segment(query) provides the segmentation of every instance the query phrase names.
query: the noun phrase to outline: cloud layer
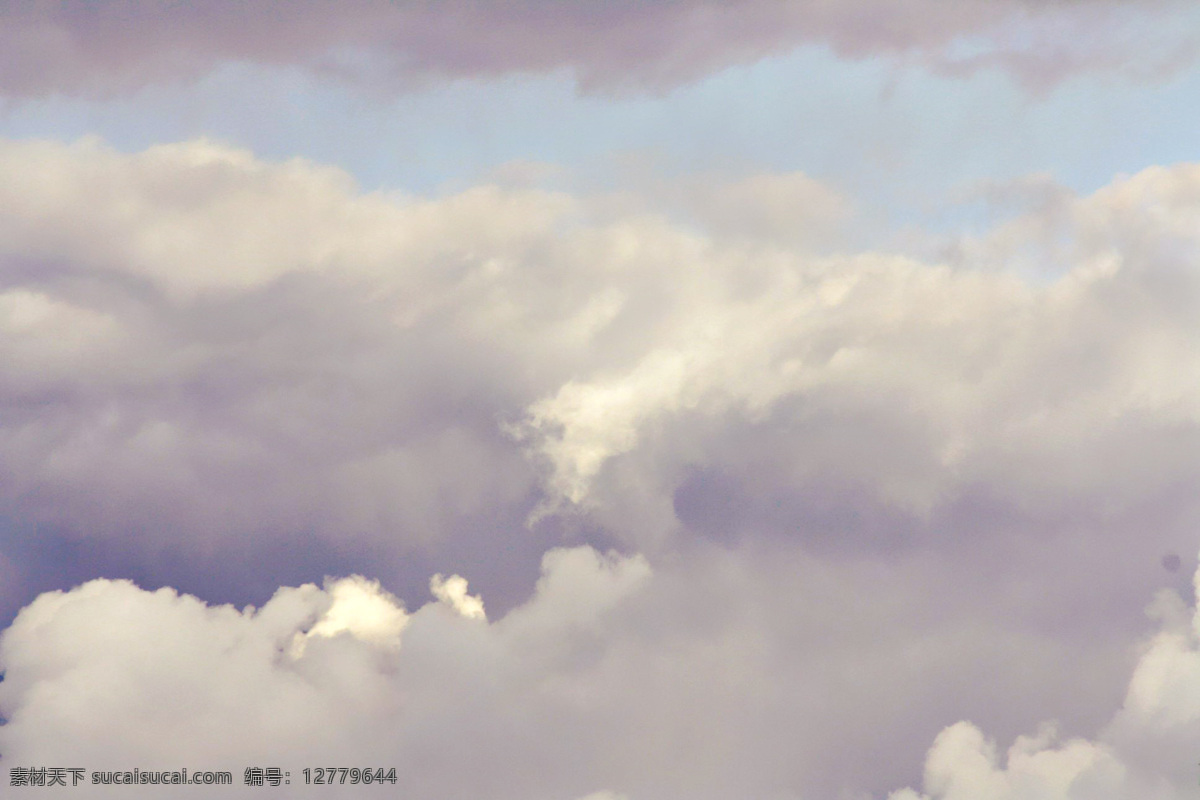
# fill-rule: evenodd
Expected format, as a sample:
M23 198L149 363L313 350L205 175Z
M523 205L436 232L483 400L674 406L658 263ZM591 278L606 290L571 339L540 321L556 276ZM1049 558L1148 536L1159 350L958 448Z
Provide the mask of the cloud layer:
M947 4L929 0L878 0L850 3L750 1L647 4L627 1L599 4L515 0L511 2L388 3L381 0L358 0L333 6L313 2L243 6L235 12L204 6L128 2L101 4L13 3L0 13L0 86L8 94L32 96L53 92L111 94L166 80L194 78L227 61L300 66L385 86L428 77L485 77L508 73L571 69L585 89L662 88L690 80L732 64L745 63L807 43L825 44L848 57L888 56L923 62L941 71L962 73L993 66L1012 72L1027 85L1045 86L1079 70L1112 69L1150 76L1173 69L1193 56L1197 42L1168 21L1182 5L1165 0L970 1Z

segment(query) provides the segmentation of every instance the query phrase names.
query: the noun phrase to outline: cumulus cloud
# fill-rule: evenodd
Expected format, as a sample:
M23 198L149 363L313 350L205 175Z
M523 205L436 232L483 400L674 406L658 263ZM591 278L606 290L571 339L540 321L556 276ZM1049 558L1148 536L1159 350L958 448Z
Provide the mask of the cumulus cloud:
M1095 780L1080 780L1083 775L1098 775L1103 782L1111 786L1125 780L1124 769L1107 749L1084 740L1076 740L1054 745L1055 733L1049 726L1035 736L1019 737L1008 751L1003 768L998 765L994 742L985 739L976 727L968 723L960 723L942 732L933 746L926 767L925 786L937 798L953 799L1002 800L1037 797L1052 800L1073 797L1091 797L1100 798L1132 795L1116 795L1095 784ZM889 795L889 800L930 800L907 788Z
M2 554L19 574L30 557L56 563L77 543L227 559L275 541L277 551L385 552L394 560L364 578L285 590L253 613L106 581L36 601L5 637L0 753L21 763L61 752L100 762L304 760L319 757L318 717L344 732L327 753L393 761L412 777L411 797L434 796L471 772L514 797L580 798L601 790L636 797L827 796L903 785L937 731L958 718L1010 739L1053 707L1070 736L1090 735L1126 677L1125 644L1141 630L1140 602L1166 580L1161 554L1192 551L1197 512L1197 244L1200 172L1193 164L1149 169L1084 196L1038 188L1027 210L937 261L785 234L820 226L834 193L800 174L708 183L683 221L605 198L483 185L435 198L361 192L342 172L302 161L274 163L210 142L188 142L127 154L90 142L0 142L0 400L0 512L49 549L29 552L7 533ZM779 211L766 231L723 218L721 192ZM517 597L499 602L492 590L513 551L532 562ZM980 780L1006 768L961 727L945 747L979 755ZM1031 776L1102 754L1069 746L1064 756L1031 760ZM87 656L118 623L141 615L145 626L111 635L130 650ZM586 548L541 552L565 541L645 553L625 558ZM94 732L119 717L133 738L108 743ZM184 732L176 703L213 714ZM410 613L395 599L429 591L438 599ZM230 729L260 743L238 755ZM164 670L143 648L162 640ZM76 704L101 686L109 700ZM421 571L401 592L396 574Z
M385 542L405 548L435 547L452 530L487 526L499 509L511 520L579 508L642 546L677 527L675 502L699 463L731 487L774 460L756 494L832 488L917 517L951 507L980 485L999 503L1049 517L1088 507L1115 514L1162 502L1161 492L1196 484L1196 304L1197 167L1154 167L1083 197L1060 195L937 263L881 252L814 251L805 242L730 230L723 221L678 223L580 195L482 186L435 199L359 192L343 172L301 161L274 164L204 141L156 147L129 156L87 140L74 145L11 141L0 146L0 323L9 332L0 348L0 389L13 412L0 427L1 504L6 515L92 536L157 540L204 550L218 542L307 530L338 542ZM802 198L781 215L801 228L823 218L829 192L802 175L730 183L729 193ZM1051 278L1024 269L1029 260L1054 262ZM737 444L763 436L753 452Z
M535 746L562 753L551 727L528 729L529 714L562 717L571 735L568 750L583 743L573 717L592 660L609 649L605 621L649 579L645 561L581 549L548 552L536 595L497 623L481 625L434 602L409 615L395 599L359 576L280 590L262 608L213 607L171 590L145 591L127 581L96 580L72 590L43 595L22 612L0 640L0 712L8 722L0 730L2 765L84 765L90 770L157 769L235 769L241 786L242 764L290 768L294 795L300 793L301 769L307 765L401 766L399 782L407 796L426 797L469 794L469 782L454 774L464 757L475 760L477 790L487 786L494 797L574 797L585 787L570 787L579 777L559 768L542 783L538 770L512 773L539 760ZM320 792L350 797L363 787L321 786ZM512 786L490 783L502 773L522 777ZM495 762L506 751L521 760L504 767ZM440 751L429 765L421 754L430 744ZM515 749L503 743L510 735L517 740ZM117 797L128 788L109 789Z
M408 622L408 618L398 600L381 589L377 581L368 581L359 575L330 583L326 588L332 603L314 626L294 642L293 649L302 651L305 640L313 636L332 637L344 632L381 646L399 647L401 633Z
M924 795L909 788L891 793L888 800L1022 800L1035 797L1047 800L1115 800L1138 797L1173 800L1194 796L1196 781L1194 743L1200 720L1200 612L1188 617L1178 594L1166 593L1157 598L1151 609L1162 619L1162 630L1148 642L1132 675L1122 707L1094 741L1077 738L1059 742L1053 724L1047 724L1035 735L1018 737L1001 760L995 743L975 725L964 721L946 728L934 741L925 764Z
M948 614L944 600L958 579L941 564L842 565L780 551L757 558L714 550L694 551L652 570L646 559L578 547L547 552L534 594L495 621L467 618L440 600L411 610L358 576L280 590L260 608L215 607L168 589L150 592L125 581L102 580L38 597L0 638L1 767L68 763L88 769L231 769L239 782L245 765L280 766L297 778L305 766L339 764L394 766L408 797L613 798L850 797L908 770L898 761L919 731L932 733L966 703L985 719L1048 679L1041 711L1080 689L1079 653L987 611L1003 597L963 598ZM957 724L937 738L923 790L935 800L1057 798L1059 787L1131 779L1135 752L1145 781L1175 774L1190 788L1192 714L1178 702L1195 690L1198 642L1178 599L1160 602L1171 621L1146 652L1126 704L1132 725L1105 741L1056 743L1051 727L1018 740L1002 764L977 726ZM362 787L317 787L333 797L359 796ZM1099 791L1077 797L1183 797ZM281 796L308 796L296 785ZM1163 730L1174 746L1160 750Z
M163 80L196 77L224 60L295 65L379 83L434 76L472 77L567 68L575 71L583 88L667 87L732 64L745 63L807 43L826 44L847 57L885 55L923 61L945 72L965 72L992 65L1011 71L1027 84L1044 85L1083 69L1115 69L1154 75L1171 69L1194 56L1195 38L1170 21L1185 5L1164 0L972 1L947 4L929 0L873 0L855 3L749 1L648 4L627 2L596 4L516 0L512 2L388 3L381 0L357 0L337 7L309 2L237 10L131 2L114 5L7 3L0 18L0 86L10 94L33 95L58 91L112 93Z
M0 767L290 769L295 797L304 766L394 766L402 797L572 800L885 797L895 800L1178 799L1193 788L1200 713L1200 615L1186 600L1200 510L1200 166L1153 166L1082 196L1041 175L977 189L1005 218L939 252L903 254L854 242L854 201L805 173L716 173L632 181L620 195L554 191L553 165L520 163L479 184L428 196L362 191L344 171L299 159L279 163L203 139L123 152L91 138L73 143L0 140L0 617L27 605L0 637ZM1154 81L1194 59L1200 27L1189 4L1154 0L942 0L411 3L317 4L0 4L0 98L107 97L232 68L337 80L386 94L426 81L536 73L573 76L583 92L659 91L804 45L949 75L998 70L1036 91L1088 70ZM1152 608L1161 630L1142 647L1144 599L1165 586ZM323 797L362 796L356 787L320 786Z
M446 604L462 616L471 619L486 619L484 605L481 597L467 594L468 584L466 579L458 575L453 575L448 578L439 573L433 576L430 581L430 591L437 599Z
M682 460L699 459L701 419L724 419L731 411L748 420L767 420L778 436L783 423L774 416L789 408L788 436L796 436L790 470L868 485L892 504L925 513L970 484L984 485L1026 506L1098 497L1101 482L1106 503L1116 508L1169 479L1195 481L1197 463L1192 445L1200 399L1185 376L1195 369L1199 283L1194 269L1197 169L1190 164L1125 177L1090 196L1065 198L1001 226L954 268L878 253L816 257L762 249L742 262L730 250L705 253L712 270L679 288L680 301L654 342L623 369L609 367L571 380L530 406L524 433L546 465L550 490L565 503L585 504L608 463L638 448L649 433ZM1126 448L1131 436L1160 441L1141 459ZM687 444L672 437L676 419L687 419ZM1028 266L1052 260L1058 274ZM865 426L874 432L859 439L850 429ZM874 447L888 436L890 457ZM1180 434L1178 450L1166 440Z
M235 528L336 526L347 531L409 530L409 537L436 536L450 520L517 501L529 489L521 458L496 430L497 407L484 404L508 358L493 350L490 367L470 340L481 342L491 324L484 307L496 297L495 280L531 239L547 237L571 202L552 195L518 196L481 187L443 203L358 194L343 173L301 163L258 163L248 154L200 142L122 156L93 142L67 146L33 143L4 145L0 322L10 334L4 336L3 384L7 402L26 413L9 417L3 447L32 471L9 463L9 500L43 495L46 523L96 531L160 525L214 536ZM417 330L449 329L448 351ZM490 306L492 317L530 312L502 301ZM502 390L490 402L521 402ZM331 505L316 495L332 492L343 498Z

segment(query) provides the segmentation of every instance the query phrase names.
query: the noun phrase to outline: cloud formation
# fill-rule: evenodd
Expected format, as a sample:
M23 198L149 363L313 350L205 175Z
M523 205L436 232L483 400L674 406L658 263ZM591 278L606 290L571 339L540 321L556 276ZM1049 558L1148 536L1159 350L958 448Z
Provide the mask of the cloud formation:
M406 797L463 796L473 787L496 797L578 796L590 792L583 776L561 766L544 773L538 763L568 753L592 738L577 716L601 722L600 708L585 712L588 677L610 648L607 619L650 578L646 561L581 548L548 552L534 597L495 624L433 602L410 614L376 584L357 576L280 590L262 608L213 607L168 589L146 592L127 581L95 580L68 592L46 593L25 609L0 640L0 713L8 721L0 730L4 765L85 765L87 770L164 769L236 769L236 786L241 786L243 765L281 766L291 770L293 787L286 796L301 796L301 769L306 765L398 766ZM67 789L89 796L121 796L127 787ZM349 798L364 790L349 786L319 786L326 795ZM460 774L464 758L474 761L470 780ZM557 718L560 724L531 726L529 720Z
M487 619L482 599L478 596L472 596L467 593L468 585L466 579L458 575L453 575L448 578L439 573L430 578L430 591L437 599L446 604L462 616L472 619Z
M1162 629L1147 644L1133 673L1123 705L1096 740L1074 739L1059 742L1053 723L1045 724L1037 734L1017 737L1003 759L998 756L996 742L985 737L978 727L965 721L946 728L935 740L925 764L924 795L909 788L891 793L888 800L1024 800L1035 797L1044 800L1122 800L1132 797L1177 800L1195 795L1197 764L1192 750L1200 724L1200 611L1186 609L1177 594L1167 592L1159 596L1150 608L1162 621Z
M726 413L765 422L778 435L793 436L792 474L823 475L867 487L892 504L924 514L971 485L983 485L1020 505L1061 504L1096 507L1100 497L1114 510L1163 487L1164 479L1194 481L1197 467L1193 439L1200 399L1184 376L1196 368L1198 278L1194 270L1197 168L1183 164L1175 168L1153 168L1082 198L1072 197L1002 225L988 237L959 246L959 269L880 253L793 257L777 250L760 250L747 260L715 249L702 256L713 267L681 284L654 340L622 370L612 367L573 379L531 405L524 432L547 467L547 486L566 504L586 503L607 464L640 447L645 433L653 430L666 459L672 451L711 465L695 453L705 445L703 418L727 420ZM688 421L673 440L677 419Z
M626 509L603 524L644 546L676 528L675 499L698 463L730 487L777 458L756 491L792 492L818 479L901 513L928 517L985 485L993 500L1041 516L1127 514L1197 481L1196 315L1197 167L1152 168L1083 197L1065 194L957 247L942 264L882 252L822 251L771 232L686 224L564 193L479 186L438 200L358 192L343 172L298 161L274 165L204 141L162 146L128 156L86 140L73 145L7 142L0 149L0 323L8 333L0 357L0 386L12 411L0 430L4 513L91 537L136 537L206 550L221 542L307 530L331 539L425 547L504 508L513 518L569 510ZM829 212L819 203L794 210L799 228ZM761 435L774 442L749 451L729 438ZM791 176L807 197L824 198L809 178ZM758 181L730 184L735 197L762 183Z
M624 507L662 516L693 462L736 471L743 454L727 450L731 419L790 442L785 481L830 480L907 513L927 514L981 485L1004 503L1050 515L1087 506L1117 513L1151 502L1167 485L1192 486L1197 478L1196 315L1200 283L1189 263L1196 251L1198 167L1152 168L1085 197L1065 196L961 245L945 264L879 252L816 252L799 242L686 226L562 193L481 186L437 200L358 192L343 172L298 161L275 165L201 140L124 155L86 141L72 145L9 142L0 147L0 312L6 332L0 380L12 412L0 432L5 513L89 535L193 536L198 544L299 529L337 537L422 545L498 507L525 515L540 490L541 511Z
M177 768L243 770L246 765L279 766L298 778L304 766L339 764L396 766L406 797L489 795L496 798L725 798L741 796L862 796L863 788L899 770L897 749L967 698L994 691L996 703L1014 702L1033 685L1012 678L1022 672L1045 679L1066 654L1049 639L997 625L982 612L996 597L946 617L941 592L953 583L928 571L922 590L896 567L831 571L827 563L790 557L752 564L743 557L698 552L660 572L642 559L580 547L547 552L533 596L496 621L460 614L443 602L428 602L410 613L373 583L354 577L281 590L261 608L214 607L171 590L145 591L126 581L100 580L37 598L0 638L3 765L76 764L90 770ZM1053 724L1017 739L1003 759L977 726L963 721L943 730L928 755L922 794L908 788L888 795L889 800L1120 800L1132 797L1178 800L1192 790L1200 656L1199 624L1178 595L1167 592L1152 607L1163 627L1142 652L1121 710L1096 739L1059 740ZM1060 691L1078 691L1079 665L1069 665ZM362 787L321 786L326 796L357 797ZM120 796L122 788L69 790L88 797ZM283 796L311 796L296 785ZM870 589L892 600L880 605Z
M1127 675L1126 643L1142 631L1141 602L1173 577L1163 555L1193 551L1200 469L1197 331L1200 167L1153 167L1083 196L1044 185L1021 213L935 258L915 258L806 234L844 213L838 194L799 174L706 183L679 220L620 199L483 185L435 198L360 192L343 172L302 161L274 163L204 140L124 154L98 143L0 142L0 401L0 512L70 542L230 559L274 541L281 555L319 543L323 553L387 552L393 572L281 591L253 613L109 580L36 600L0 643L3 763L47 757L65 742L91 764L234 762L329 755L392 760L412 778L411 797L500 787L514 798L820 796L914 784L921 751L950 720L974 720L946 737L945 752L987 754L982 729L1010 739L1052 710L1072 736L1091 736ZM509 550L540 558L546 541L596 544L551 552L514 601L491 595ZM766 227L724 218L721 192L780 212ZM439 601L404 610L397 581L420 570L408 586ZM101 720L120 718L126 739L94 739ZM230 729L259 742L241 755L231 749ZM135 619L142 627L112 633L128 654L96 640ZM332 720L341 737L325 746L318 720ZM193 710L208 722L176 732Z
M303 67L378 84L434 77L486 77L509 73L571 69L584 89L661 88L691 80L732 64L746 63L808 43L825 44L844 56L859 58L880 55L918 61L950 74L994 66L1011 72L1027 85L1044 86L1080 70L1103 69L1139 72L1145 77L1170 70L1194 56L1196 41L1168 22L1183 5L1165 0L968 1L949 4L928 0L872 0L854 3L747 1L717 3L699 0L675 3L564 3L545 0L426 3L358 0L333 6L311 2L243 6L234 11L217 7L129 2L101 4L9 3L0 14L0 86L8 95L33 96L56 92L102 94L128 91L152 83L198 77L223 62L237 61Z
M1178 108L1199 76L1200 6L1180 0L765 0L158 3L0 2L0 142L0 782L15 768L226 770L277 766L290 774L279 790L234 786L230 796L362 797L357 785L304 786L305 767L394 769L397 784L373 789L410 798L522 800L1183 800L1196 788L1200 671L1200 165L1188 163ZM361 189L349 172L371 183L443 187L425 194ZM63 790L82 797L126 797L112 785ZM168 800L197 792L158 785L148 792ZM928 207L964 179L949 207Z

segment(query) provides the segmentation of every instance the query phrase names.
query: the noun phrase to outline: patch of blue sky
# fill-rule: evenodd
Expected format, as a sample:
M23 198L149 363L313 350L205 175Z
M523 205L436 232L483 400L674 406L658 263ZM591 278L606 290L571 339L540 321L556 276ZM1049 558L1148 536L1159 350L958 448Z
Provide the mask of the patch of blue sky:
M346 168L365 189L396 189L417 194L440 193L480 180L507 161L548 162L566 167L585 188L610 188L624 180L619 165L628 156L660 175L718 171L725 173L801 171L839 187L880 224L968 225L977 211L950 200L973 182L1010 180L1042 172L1078 192L1091 192L1119 173L1131 173L1150 165L1195 159L1200 118L1200 69L1192 67L1156 84L1088 73L1069 79L1042 96L1029 95L998 69L983 69L967 77L942 77L886 59L846 60L814 45L749 65L729 68L698 82L660 94L580 95L568 72L431 83L405 92L369 91L293 68L230 64L191 84L152 87L130 97L100 101L60 97L9 103L0 110L0 136L68 139L94 134L121 150L135 151L156 143L206 136L243 147L274 161L298 156Z

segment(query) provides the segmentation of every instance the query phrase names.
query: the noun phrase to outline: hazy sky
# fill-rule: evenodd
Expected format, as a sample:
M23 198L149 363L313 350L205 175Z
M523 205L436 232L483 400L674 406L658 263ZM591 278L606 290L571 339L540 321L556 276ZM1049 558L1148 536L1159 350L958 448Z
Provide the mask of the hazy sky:
M1200 521L1200 5L1166 0L743 0L262 3L30 2L0 3L0 719L0 784L39 768L228 770L236 787L67 786L70 797L402 797L414 800L1177 800L1194 797L1200 770L1200 622L1194 591ZM395 768L396 786L303 786L305 767ZM247 766L287 770L289 786L242 787Z

